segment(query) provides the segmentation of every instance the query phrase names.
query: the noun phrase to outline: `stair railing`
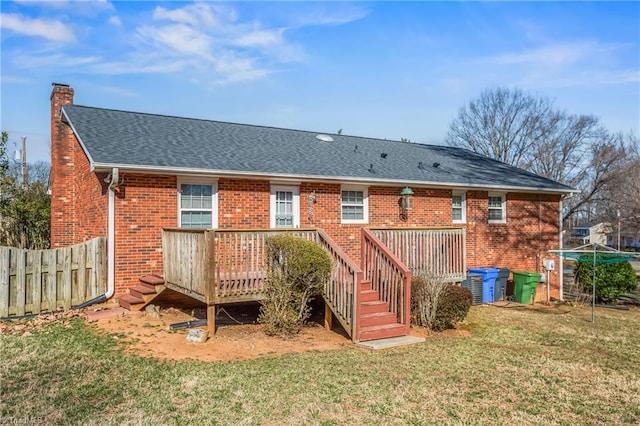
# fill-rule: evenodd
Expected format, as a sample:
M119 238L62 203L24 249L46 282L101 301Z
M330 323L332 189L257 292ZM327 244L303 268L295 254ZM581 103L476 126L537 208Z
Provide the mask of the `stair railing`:
M317 243L328 252L332 259L333 267L331 279L325 285L323 298L329 306L342 326L355 342L358 335L357 330L359 326L358 321L358 297L360 290L360 284L362 277L362 271L322 229L317 229Z
M397 322L404 325L407 335L410 329L411 271L369 230L362 227L361 242L362 240L361 256L363 279L371 281L371 288L379 292L381 299L388 303L390 311L396 314Z

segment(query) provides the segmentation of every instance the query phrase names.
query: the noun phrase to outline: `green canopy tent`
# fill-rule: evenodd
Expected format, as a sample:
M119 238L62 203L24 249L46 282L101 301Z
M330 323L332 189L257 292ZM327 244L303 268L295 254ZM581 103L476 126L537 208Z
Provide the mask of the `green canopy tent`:
M624 262L636 258L640 258L640 254L636 253L622 252L602 244L592 243L571 249L551 250L548 252L561 256L561 257L575 260L579 262L593 262L592 292L592 322L595 322L596 266L598 264L606 264Z

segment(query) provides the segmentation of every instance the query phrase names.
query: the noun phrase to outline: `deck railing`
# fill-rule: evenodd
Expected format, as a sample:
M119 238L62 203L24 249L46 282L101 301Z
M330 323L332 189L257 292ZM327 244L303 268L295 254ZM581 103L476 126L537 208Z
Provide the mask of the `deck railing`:
M213 254L214 258L214 277L213 282L219 285L211 285L210 296L215 299L230 299L240 297L261 297L268 270L266 239L272 236L285 234L312 241L316 241L316 229L287 229L277 230L222 230L208 231L215 233Z
M177 228L163 230L163 255L165 280L167 287L200 300L210 305L262 299L268 268L265 242L268 237L284 233L315 242L329 253L333 262L331 279L326 283L323 296L338 320L350 336L354 335L357 295L362 272L324 231L312 229L254 230L193 230Z
M179 228L181 229L164 229L162 233L163 263L163 272L165 281L169 287L173 289L203 302L207 302L206 298L207 292L207 284L213 277L212 238L211 230L194 230Z
M442 277L449 282L458 282L466 279L466 234L464 228L449 228L445 229L371 229L372 233L411 270L412 275L419 275L425 273L434 274Z
M378 291L381 299L387 303L391 312L395 313L397 322L405 325L407 335L410 327L410 305L411 283L411 272L398 257L393 254L385 244L370 231L362 228L362 242L361 255L363 275L363 279L371 281L371 288Z

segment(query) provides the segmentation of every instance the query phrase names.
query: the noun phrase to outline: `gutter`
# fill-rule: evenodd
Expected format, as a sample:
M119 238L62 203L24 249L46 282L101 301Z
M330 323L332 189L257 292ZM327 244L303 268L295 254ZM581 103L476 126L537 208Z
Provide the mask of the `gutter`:
M480 190L528 193L569 194L580 192L570 188L547 188L522 186L461 183L448 183L387 178L370 178L347 176L322 176L263 172L222 170L181 167L153 166L92 162L90 162L91 172L106 172L114 168L120 168L134 173L153 174L180 175L205 176L268 180L274 179L293 180L305 182L346 183L366 185L373 185L388 184L402 187L408 185L430 188Z

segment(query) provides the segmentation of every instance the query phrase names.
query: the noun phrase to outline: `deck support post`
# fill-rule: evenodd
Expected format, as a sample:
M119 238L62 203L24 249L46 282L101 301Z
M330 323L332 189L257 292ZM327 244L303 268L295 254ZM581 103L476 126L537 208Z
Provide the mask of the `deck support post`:
M207 328L209 336L212 339L215 334L215 329L216 309L215 304L211 305L207 305Z
M332 322L333 318L332 315L333 315L328 303L325 300L325 305L324 324L325 328L327 331L331 331L332 327Z

